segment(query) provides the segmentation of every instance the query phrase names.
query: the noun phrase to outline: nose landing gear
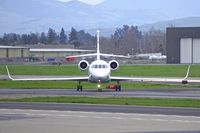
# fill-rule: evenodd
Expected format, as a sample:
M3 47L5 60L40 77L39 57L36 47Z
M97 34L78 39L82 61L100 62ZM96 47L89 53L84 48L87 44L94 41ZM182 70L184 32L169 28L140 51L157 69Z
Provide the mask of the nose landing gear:
M103 91L101 87L101 84L98 84L97 87L98 88L98 92L102 92Z

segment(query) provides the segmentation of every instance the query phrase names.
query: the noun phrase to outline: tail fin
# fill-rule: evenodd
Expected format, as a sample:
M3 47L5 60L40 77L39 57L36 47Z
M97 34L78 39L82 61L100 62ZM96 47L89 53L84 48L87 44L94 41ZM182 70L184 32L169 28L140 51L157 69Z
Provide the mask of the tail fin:
M100 44L99 35L100 31L98 29L97 32L97 36L96 34L97 38L97 52L95 53L80 55L76 55L65 57L67 58L71 58L86 57L96 57L98 61L99 59L100 61L100 58L101 56L106 57L111 57L126 58L130 58L130 56L116 55L110 54L106 54L100 53Z
M100 54L99 41L99 35L100 31L98 29L97 31L97 60L100 60Z

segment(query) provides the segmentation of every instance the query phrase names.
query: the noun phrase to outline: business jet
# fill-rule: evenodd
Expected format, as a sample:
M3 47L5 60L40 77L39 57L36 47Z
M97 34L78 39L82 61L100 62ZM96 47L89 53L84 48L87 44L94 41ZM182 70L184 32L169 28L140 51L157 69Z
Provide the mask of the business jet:
M112 60L108 62L105 61L101 59L101 57L105 57L124 58L129 58L128 56L118 55L100 53L99 44L99 31L97 31L97 51L96 53L81 55L76 55L68 57L67 58L87 57L96 57L96 60L94 61L90 64L85 60L81 60L78 65L79 69L84 71L88 71L88 76L79 77L53 78L27 78L21 79L17 78L13 78L10 74L8 67L6 66L7 71L8 75L9 78L14 81L78 81L77 90L78 91L82 91L83 89L81 82L86 82L95 83L99 84L96 86L99 88L101 87L101 83L108 83L112 81L117 82L117 85L115 89L117 91L121 91L121 86L120 82L122 81L137 82L157 82L162 83L160 82L169 83L179 83L186 84L190 82L199 83L200 83L200 80L189 80L188 77L190 69L190 65L188 68L186 76L183 78L160 78L154 77L156 78L143 77L145 78L137 77L121 77L111 76L111 71L115 71L119 69L119 64L116 60Z

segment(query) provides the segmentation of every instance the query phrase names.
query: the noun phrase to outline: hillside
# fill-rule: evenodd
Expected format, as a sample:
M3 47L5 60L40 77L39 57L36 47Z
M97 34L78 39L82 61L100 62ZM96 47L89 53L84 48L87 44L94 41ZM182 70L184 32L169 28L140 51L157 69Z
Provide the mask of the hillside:
M89 32L92 29L107 29L106 32L108 32L108 29L114 29L125 24L132 25L142 25L140 29L147 29L152 26L163 29L165 28L167 23L172 23L172 21L165 21L168 20L173 20L175 26L200 26L200 22L198 17L200 13L198 5L200 1L196 0L190 0L190 2L183 2L180 0L173 1L173 0L164 1L156 0L152 0L151 2L147 0L125 0L121 1L111 0L107 0L100 4L96 5L89 5L82 2L76 0L69 2L62 2L55 0L16 0L18 1L10 0L0 0L0 34L14 32L19 33L23 33L47 31L50 26L58 31L63 27L69 31L72 26L78 29L87 29ZM193 18L195 19L191 19L192 16L198 16ZM175 19L173 18L185 18L183 19Z

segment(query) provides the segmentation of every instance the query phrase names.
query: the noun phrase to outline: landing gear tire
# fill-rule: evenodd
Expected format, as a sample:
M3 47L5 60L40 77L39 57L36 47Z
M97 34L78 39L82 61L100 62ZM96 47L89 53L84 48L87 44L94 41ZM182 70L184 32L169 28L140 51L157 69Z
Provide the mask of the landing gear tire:
M78 91L82 92L83 90L82 86L80 85L77 86L77 91L80 92Z
M121 92L121 85L117 85L116 89L116 93L117 91Z

